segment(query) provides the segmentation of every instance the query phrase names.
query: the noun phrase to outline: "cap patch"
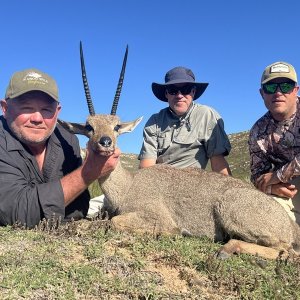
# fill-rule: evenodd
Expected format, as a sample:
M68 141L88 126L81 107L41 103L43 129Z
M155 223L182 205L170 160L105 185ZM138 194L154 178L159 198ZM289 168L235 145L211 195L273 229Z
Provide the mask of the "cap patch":
M42 77L42 75L38 73L34 72L31 72L27 73L23 79L23 81L27 81L28 84L32 83L34 84L39 83L37 84L42 84L44 85L48 83L48 80Z
M270 73L290 73L290 69L289 66L281 63L273 65L272 64L270 71Z

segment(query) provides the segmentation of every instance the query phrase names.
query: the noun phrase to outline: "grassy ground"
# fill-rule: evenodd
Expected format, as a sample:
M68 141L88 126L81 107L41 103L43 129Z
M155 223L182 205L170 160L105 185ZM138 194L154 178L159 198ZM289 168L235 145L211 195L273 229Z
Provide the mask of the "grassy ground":
M246 255L234 256L227 260L216 259L215 254L221 245L213 243L205 238L168 237L119 233L110 228L110 222L96 219L90 221L86 220L55 226L43 222L34 230L26 230L17 226L0 228L0 299L60 300L83 299L135 299L139 300L172 299L300 299L300 260L291 258L268 261L255 257ZM234 148L228 158L234 177L249 179L249 159L247 153L247 132L229 137ZM126 168L136 171L138 163L135 155L123 155L122 161ZM95 196L101 193L96 182L90 186L91 195Z
M220 245L212 243L208 239L133 235L116 232L109 227L109 221L95 220L90 221L84 220L53 228L43 222L36 230L26 230L16 227L0 228L0 299L137 299L284 299L300 299L300 262L296 260L286 260L268 261L246 255L236 256L224 261L213 257Z

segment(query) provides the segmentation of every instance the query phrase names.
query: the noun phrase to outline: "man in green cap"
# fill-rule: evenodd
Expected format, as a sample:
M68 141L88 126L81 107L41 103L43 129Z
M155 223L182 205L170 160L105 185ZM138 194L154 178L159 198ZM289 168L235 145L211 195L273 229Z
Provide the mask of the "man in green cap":
M88 147L87 156L83 163L80 154L80 149L77 137L64 129L56 122L61 108L59 101L57 83L49 75L36 69L27 69L13 74L6 91L5 99L0 101L3 114L0 118L0 225L8 225L19 223L29 228L35 226L43 219L59 218L63 220L80 219L86 216L89 206L90 195L87 189L88 185L98 178L112 171L116 165L120 153L118 149L112 156L106 158L98 155Z
M266 114L259 119L253 126L250 132L249 137L250 166L251 170L251 180L258 189L268 194L274 195L274 198L284 206L290 215L296 222L300 223L300 197L299 193L300 183L299 177L300 173L300 110L298 93L297 76L295 69L291 64L280 61L267 66L262 75L260 93L268 110Z

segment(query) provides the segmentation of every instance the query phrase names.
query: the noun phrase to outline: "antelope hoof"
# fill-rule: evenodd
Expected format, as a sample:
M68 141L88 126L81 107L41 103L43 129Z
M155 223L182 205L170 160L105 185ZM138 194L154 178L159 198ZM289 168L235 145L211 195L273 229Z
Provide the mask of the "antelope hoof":
M230 254L225 251L221 249L221 250L216 252L215 257L218 259L224 260L229 258L231 255L232 254Z

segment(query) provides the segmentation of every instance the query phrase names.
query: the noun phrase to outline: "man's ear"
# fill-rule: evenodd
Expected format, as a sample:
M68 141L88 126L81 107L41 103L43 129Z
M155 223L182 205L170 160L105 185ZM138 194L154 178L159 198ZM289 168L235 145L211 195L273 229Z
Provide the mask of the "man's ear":
M3 114L4 118L5 117L7 109L7 101L3 99L0 100L1 107Z
M192 90L193 94L192 97L193 95L193 99L194 97L196 92L196 88L195 86Z

